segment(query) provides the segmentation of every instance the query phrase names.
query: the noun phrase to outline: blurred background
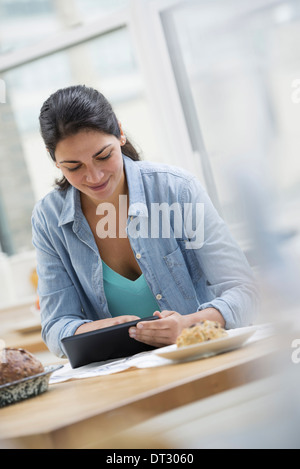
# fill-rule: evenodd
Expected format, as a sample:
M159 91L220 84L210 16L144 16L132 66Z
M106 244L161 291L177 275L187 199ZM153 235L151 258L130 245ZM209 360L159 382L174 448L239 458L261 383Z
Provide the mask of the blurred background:
M111 102L127 133L146 159L179 165L195 173L205 186L216 207L227 222L253 265L257 262L251 246L244 198L238 189L237 179L241 182L240 173L253 174L258 186L262 183L276 211L275 223L279 236L295 243L299 228L300 170L300 57L300 2L296 0L282 1L260 0L197 0L193 1L147 0L0 0L0 251L0 268L6 272L0 291L0 306L33 295L33 286L23 275L35 264L31 241L31 214L34 203L52 189L57 170L46 154L39 132L38 119L40 108L49 95L59 88L81 83L99 89Z
M286 308L293 318L298 318L299 293L300 223L300 0L124 0L0 0L0 309L10 311L18 305L32 305L36 296L35 256L31 242L31 213L35 203L52 189L57 170L47 155L39 132L38 119L40 108L49 95L60 88L81 83L97 88L109 99L126 133L138 148L144 159L181 166L197 175L248 258L263 287L265 306L263 318L269 320L287 313L281 305L290 304Z

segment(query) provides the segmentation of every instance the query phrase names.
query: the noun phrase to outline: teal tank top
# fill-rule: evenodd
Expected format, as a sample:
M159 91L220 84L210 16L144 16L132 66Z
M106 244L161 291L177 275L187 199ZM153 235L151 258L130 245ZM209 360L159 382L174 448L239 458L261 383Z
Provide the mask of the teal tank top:
M109 311L113 317L124 315L135 315L142 318L148 316L152 316L154 312L160 310L158 304L145 279L143 274L134 281L131 280L124 277L113 270L102 261L104 289L108 304Z

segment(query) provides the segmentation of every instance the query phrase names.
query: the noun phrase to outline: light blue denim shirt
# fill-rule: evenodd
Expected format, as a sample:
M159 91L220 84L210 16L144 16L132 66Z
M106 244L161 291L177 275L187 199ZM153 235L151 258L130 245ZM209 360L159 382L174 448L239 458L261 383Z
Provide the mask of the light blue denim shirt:
M149 286L158 303L161 310L173 310L185 315L210 306L219 310L225 319L227 329L244 326L253 323L257 310L257 293L252 272L244 255L232 237L226 225L217 213L203 187L193 175L178 168L141 161L136 163L124 155L125 172L129 189L129 210L127 222L127 233L133 252ZM73 186L65 191L53 190L35 205L32 218L33 240L37 255L38 290L41 308L42 336L50 351L59 356L64 355L60 340L73 334L82 323L111 317L104 292L101 259L93 234L81 209L80 194ZM169 223L165 223L166 219L157 208L182 208L182 231L179 230L176 210L169 210ZM157 212L161 218L157 223Z

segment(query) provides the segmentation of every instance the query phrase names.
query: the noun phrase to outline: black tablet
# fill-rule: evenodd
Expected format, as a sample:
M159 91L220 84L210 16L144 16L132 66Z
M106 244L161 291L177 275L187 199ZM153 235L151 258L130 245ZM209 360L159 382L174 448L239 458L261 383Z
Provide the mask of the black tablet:
M83 366L91 363L127 357L145 351L152 350L156 348L137 341L129 336L128 329L141 321L146 321L160 319L156 316L151 316L113 326L64 338L61 341L65 353L68 358L72 368Z

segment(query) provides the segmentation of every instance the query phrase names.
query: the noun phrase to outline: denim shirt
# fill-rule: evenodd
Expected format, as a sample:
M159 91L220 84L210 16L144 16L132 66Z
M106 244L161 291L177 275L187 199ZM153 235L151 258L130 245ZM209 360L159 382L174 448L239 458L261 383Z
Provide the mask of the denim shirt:
M173 310L185 315L210 307L218 309L224 317L227 329L253 324L257 309L257 293L252 272L244 255L232 237L226 225L213 206L205 190L192 174L175 167L142 161L136 162L123 155L126 178L129 190L129 209L127 223L127 233L133 252L149 286L159 305L161 310ZM42 336L50 351L59 356L65 356L60 342L64 337L73 335L83 323L111 317L104 292L101 259L93 234L81 209L80 192L71 186L65 191L53 190L37 203L32 214L33 243L37 255L38 291L41 309ZM185 219L179 231L176 210L169 210L169 223L162 222L162 214L158 208L181 208ZM161 218L157 222L157 212Z

